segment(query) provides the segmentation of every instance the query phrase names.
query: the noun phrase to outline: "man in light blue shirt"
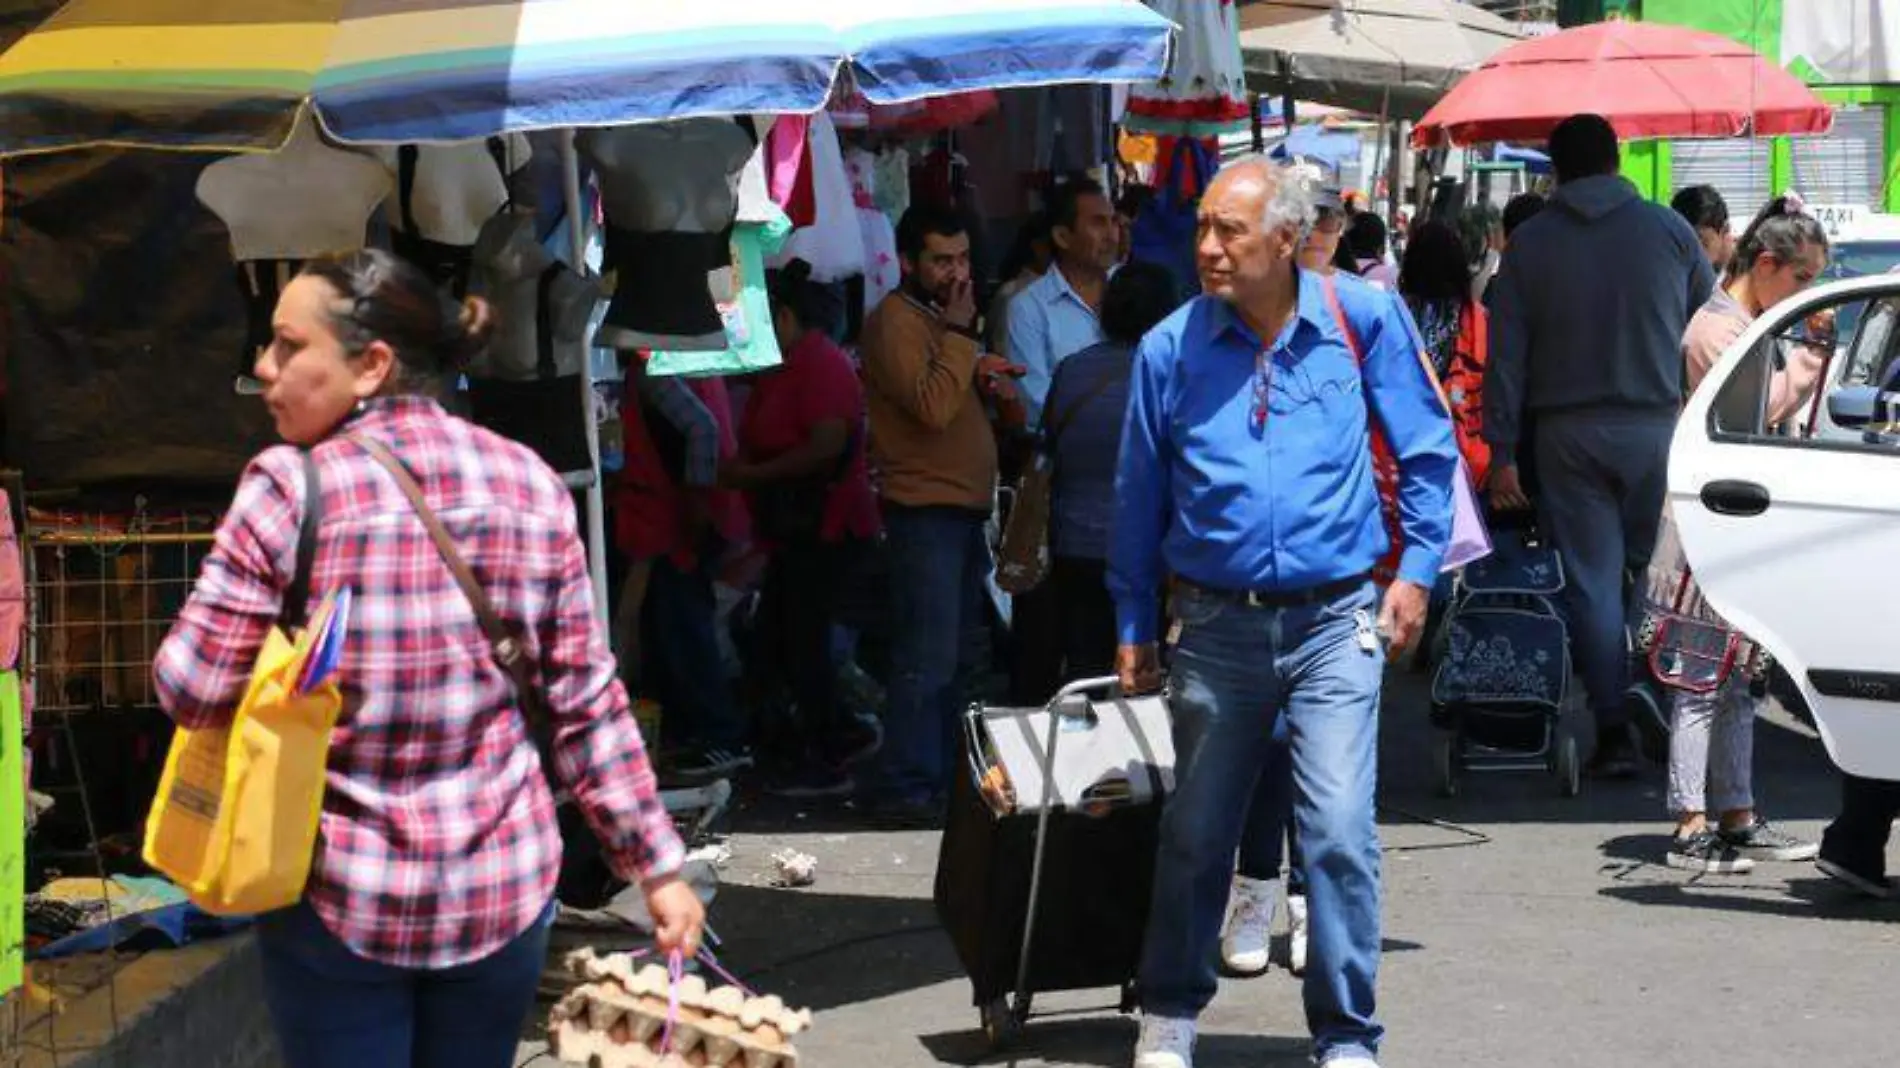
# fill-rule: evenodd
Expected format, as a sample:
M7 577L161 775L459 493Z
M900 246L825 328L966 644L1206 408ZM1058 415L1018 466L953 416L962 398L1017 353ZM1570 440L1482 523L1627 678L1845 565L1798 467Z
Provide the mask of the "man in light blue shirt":
M1310 908L1306 1008L1318 1063L1331 1068L1374 1068L1382 1030L1376 1020L1374 991L1380 948L1379 846L1374 813L1378 711L1385 650L1400 651L1417 638L1449 538L1457 455L1450 418L1422 363L1416 326L1396 298L1349 278L1330 279L1296 268L1295 257L1316 214L1310 179L1255 158L1230 166L1210 185L1201 205L1197 252L1204 293L1147 335L1134 358L1108 569L1119 629L1118 671L1131 693L1161 687L1157 630L1163 575L1174 576L1170 698L1175 727L1176 790L1167 803L1141 978L1143 1018L1135 1068L1191 1068L1195 1020L1217 991L1214 964L1237 844L1277 726L1290 740ZM1381 601L1369 574L1389 549L1374 472L1371 431L1382 431L1397 461L1402 542L1395 580Z
M1013 299L1008 306L1007 359L1026 370L1020 386L1028 407L1030 425L1037 424L1057 365L1069 356L1103 341L1099 313L1109 274L1118 256L1119 229L1113 205L1098 182L1079 178L1058 188L1051 197L1049 212L1055 256L1054 265Z

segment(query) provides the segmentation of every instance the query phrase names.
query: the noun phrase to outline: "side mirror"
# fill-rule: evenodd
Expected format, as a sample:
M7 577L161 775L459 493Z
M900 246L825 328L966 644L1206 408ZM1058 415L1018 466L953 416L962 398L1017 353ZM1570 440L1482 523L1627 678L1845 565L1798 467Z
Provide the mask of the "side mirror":
M1880 390L1873 386L1851 386L1835 390L1827 397L1827 406L1830 419L1837 426L1845 428L1861 428L1873 424L1895 421L1896 408L1900 408L1900 396Z

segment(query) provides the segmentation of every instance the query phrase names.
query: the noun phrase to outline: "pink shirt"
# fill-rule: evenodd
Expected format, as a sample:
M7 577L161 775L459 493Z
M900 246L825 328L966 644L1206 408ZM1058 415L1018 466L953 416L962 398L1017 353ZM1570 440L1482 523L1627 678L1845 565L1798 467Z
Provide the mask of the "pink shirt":
M876 500L870 484L865 456L865 401L863 388L850 358L821 332L811 331L785 354L782 366L758 377L749 394L739 432L741 452L753 462L769 460L804 445L816 423L842 419L850 429L849 456L843 471L830 488L821 534L826 541L872 537L880 530Z
M1723 355L1744 333L1755 317L1719 286L1689 322L1682 343L1687 388L1692 393ZM1785 366L1771 375L1767 412L1767 425L1783 423L1798 414L1818 383L1824 362L1823 352L1809 346L1792 344L1785 348Z

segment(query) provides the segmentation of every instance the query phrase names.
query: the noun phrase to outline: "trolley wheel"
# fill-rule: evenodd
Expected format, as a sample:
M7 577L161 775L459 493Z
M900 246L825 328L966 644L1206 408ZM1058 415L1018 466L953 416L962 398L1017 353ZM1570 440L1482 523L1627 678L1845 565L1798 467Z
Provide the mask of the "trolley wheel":
M1577 797L1581 791L1581 766L1578 743L1575 736L1565 733L1557 743L1554 771L1557 778L1561 795L1567 798Z
M1439 791L1442 797L1457 798L1459 791L1460 738L1454 732L1440 732L1435 739L1433 747L1434 763Z
M1007 997L999 997L980 1007L979 1011L982 1030L985 1038L992 1051L1001 1051L1013 1045L1020 1036L1027 1013L1027 1002L1020 1014L1012 1008Z

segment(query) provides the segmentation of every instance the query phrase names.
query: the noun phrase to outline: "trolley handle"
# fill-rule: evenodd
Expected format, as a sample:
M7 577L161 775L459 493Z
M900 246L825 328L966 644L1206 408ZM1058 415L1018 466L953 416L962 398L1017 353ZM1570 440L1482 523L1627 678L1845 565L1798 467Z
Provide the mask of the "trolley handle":
M1108 696L1120 696L1120 680L1118 676L1102 676L1072 682L1059 689L1047 706L1051 711L1059 711L1060 706L1072 697L1101 692Z

